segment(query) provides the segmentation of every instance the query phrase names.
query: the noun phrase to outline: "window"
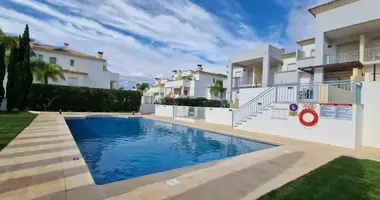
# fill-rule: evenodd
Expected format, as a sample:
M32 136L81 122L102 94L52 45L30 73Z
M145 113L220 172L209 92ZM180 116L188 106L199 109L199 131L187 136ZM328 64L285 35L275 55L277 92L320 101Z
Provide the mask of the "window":
M43 61L43 55L42 54L38 54L38 59L39 61Z
M76 77L69 77L67 78L68 82L68 85L71 86L78 86L79 84L78 78Z
M315 55L315 50L311 50L311 56L314 57Z
M214 95L215 97L219 97L219 92L215 92Z
M214 77L213 79L213 83L217 82L216 81Z
M50 57L49 63L52 64L57 64L57 58L54 57Z
M74 66L75 62L74 60L70 60L70 66Z

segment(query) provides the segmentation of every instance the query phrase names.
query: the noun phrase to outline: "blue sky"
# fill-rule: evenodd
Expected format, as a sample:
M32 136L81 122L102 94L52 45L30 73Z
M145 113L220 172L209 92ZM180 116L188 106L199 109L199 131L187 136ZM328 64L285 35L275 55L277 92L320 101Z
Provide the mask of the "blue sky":
M13 33L21 33L26 23L30 25L31 36L39 42L44 44L61 45L65 42L71 43L69 48L93 55L98 51L103 51L109 65L109 70L123 74L121 85L128 88L142 81L152 81L154 77L169 78L173 69L193 69L197 64L202 63L206 71L225 72L229 54L265 43L285 48L289 51L297 49L295 41L313 37L314 18L307 12L308 8L329 0L155 0L26 0L0 0L0 27L3 31Z

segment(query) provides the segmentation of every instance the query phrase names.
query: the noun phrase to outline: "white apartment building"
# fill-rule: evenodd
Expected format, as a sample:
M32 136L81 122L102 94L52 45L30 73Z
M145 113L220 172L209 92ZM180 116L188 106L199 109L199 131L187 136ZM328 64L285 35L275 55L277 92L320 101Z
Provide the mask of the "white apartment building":
M47 63L57 64L61 66L63 69L65 80L59 79L56 83L49 79L49 84L53 84L75 86L83 86L95 88L113 89L117 89L119 80L119 74L108 71L107 66L107 61L103 57L103 52L98 52L98 56L93 56L89 55L69 49L69 44L64 42L64 46L59 47L48 45L44 45L32 42L32 49L36 55L36 59L42 60ZM39 83L35 78L34 83Z
M309 11L315 18L316 22L315 33L315 37L297 42L300 45L300 49L294 52L284 53L283 49L279 49L270 45L266 45L233 54L229 57L229 72L227 98L237 105L242 105L262 92L268 87L276 85L315 83L322 83L332 81L344 81L355 80L367 82L377 81L379 79L380 49L380 14L376 8L380 5L380 1L376 0L335 0L309 9ZM351 14L358 10L366 10L358 14Z
M227 98L232 103L231 107L236 108L231 114L227 113L225 119L233 119L229 122L234 128L248 131L264 133L353 148L360 146L380 147L380 136L378 132L378 120L380 116L380 78L379 74L380 56L380 0L333 0L324 4L308 9L309 13L315 17L315 33L313 38L298 41L299 49L293 52L288 52L270 45L265 45L229 55ZM220 116L224 113L220 112L216 116Z
M149 90L144 93L144 96L152 96L155 102L165 97L177 98L184 97L182 98L191 97L201 97L206 98L212 100L218 100L225 99L225 94L220 94L220 92L211 92L210 89L211 86L215 85L216 81L219 80L223 81L224 86L226 86L227 79L227 75L223 74L204 71L202 65L198 65L195 70L173 70L172 75L172 80L166 80L156 79L155 85L151 86Z

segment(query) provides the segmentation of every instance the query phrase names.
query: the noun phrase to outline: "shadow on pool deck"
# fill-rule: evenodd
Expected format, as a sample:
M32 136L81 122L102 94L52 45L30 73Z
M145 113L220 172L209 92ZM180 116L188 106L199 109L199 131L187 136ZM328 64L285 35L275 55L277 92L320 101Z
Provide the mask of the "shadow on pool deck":
M213 199L222 200L241 199L264 184L272 180L283 173L290 168L303 156L304 152L295 152L293 153L285 154L269 160L252 165L244 169L213 180L175 196L167 199L168 200L172 200L176 199L181 200L195 200L193 199L202 200L208 200Z

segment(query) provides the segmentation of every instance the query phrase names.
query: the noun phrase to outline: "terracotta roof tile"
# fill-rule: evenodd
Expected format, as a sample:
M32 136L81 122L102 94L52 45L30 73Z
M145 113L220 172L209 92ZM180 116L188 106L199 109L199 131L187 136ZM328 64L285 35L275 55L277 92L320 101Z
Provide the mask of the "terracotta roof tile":
M319 12L315 12L321 9L323 9L323 7L328 7L333 6L339 7L353 2L360 1L358 0L332 0L330 1L320 5L318 5L308 9L308 10L315 18L316 14L321 13ZM332 8L327 8L327 10L330 10L334 8ZM336 5L333 5L334 4Z
M46 45L35 43L34 42L32 49L43 51L46 51L55 53L68 55L85 58L98 60L102 61L106 61L105 59L101 59L95 56L93 56L79 52L71 50L70 49L66 50L62 47L55 47L50 45Z

